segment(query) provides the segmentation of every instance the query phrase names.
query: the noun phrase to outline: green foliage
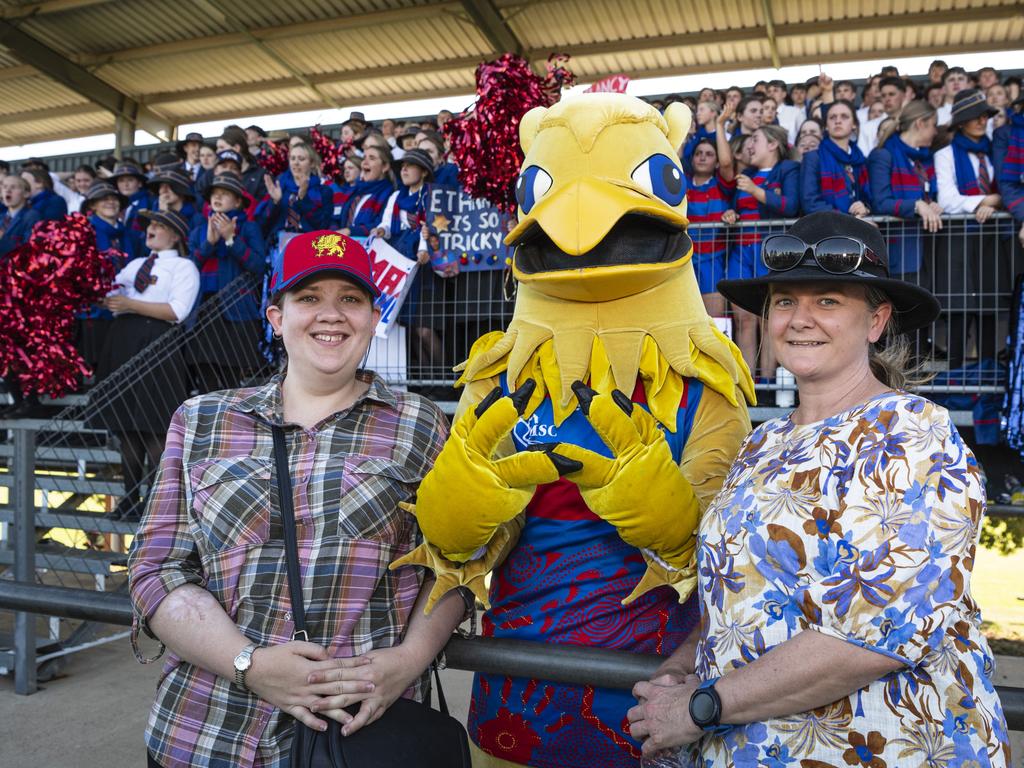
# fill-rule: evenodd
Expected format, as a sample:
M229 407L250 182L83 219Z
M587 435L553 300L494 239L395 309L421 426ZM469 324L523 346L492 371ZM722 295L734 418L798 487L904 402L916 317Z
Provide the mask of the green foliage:
M1019 516L1011 517L992 517L985 515L980 536L980 545L1004 555L1012 553L1024 544L1024 517Z

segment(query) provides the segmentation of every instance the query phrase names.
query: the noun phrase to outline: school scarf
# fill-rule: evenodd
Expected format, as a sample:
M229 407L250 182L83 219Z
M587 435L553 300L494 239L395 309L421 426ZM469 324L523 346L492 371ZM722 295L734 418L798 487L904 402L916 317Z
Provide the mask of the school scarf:
M973 141L961 132L957 132L952 141L952 148L957 185L960 193L966 196L972 196L984 194L978 182L977 176L970 159L971 154L983 153L991 159L991 143L988 137L984 135L979 141ZM993 177L990 192L994 192L996 188L996 181Z
M300 213L294 209L294 203L298 200L299 188L290 170L286 170L277 179L282 191L282 204L287 200L288 206L284 229L297 232L312 231L316 228L313 218L314 213L324 202L324 191L321 185L321 179L314 175L310 176L305 198L313 205L312 209L304 213Z
M332 204L333 206L332 215L335 220L339 218L346 204L355 192L356 184L343 184L333 183L330 188L332 193Z
M1006 154L1003 160L999 181L1021 183L1024 179L1024 113L1018 114L1012 110L1008 110L1008 115L1010 126L1009 140Z
M425 203L430 194L430 185L424 183L418 191L414 193L409 191L407 187L401 186L397 190L391 218L391 228L392 236L397 235L402 229L414 229L419 227L425 219Z
M820 183L822 195L833 208L844 213L848 211L853 202L859 201L868 204L870 199L869 188L869 178L866 165L866 159L858 146L851 141L850 149L845 151L827 136L822 139L818 149L818 155L820 166Z
M891 185L893 196L898 199L915 201L927 197L928 201L937 201L937 184L932 153L929 147L916 148L906 144L898 134L894 134L886 142L884 146L892 158ZM927 185L922 184L926 179ZM915 170L915 161L918 166Z
M354 192L347 202L342 214L343 225L349 228L353 236L360 237L368 236L371 230L379 224L385 206L394 188L393 182L386 178L375 181L365 181L361 180L356 183ZM359 202L365 198L365 202L359 207Z

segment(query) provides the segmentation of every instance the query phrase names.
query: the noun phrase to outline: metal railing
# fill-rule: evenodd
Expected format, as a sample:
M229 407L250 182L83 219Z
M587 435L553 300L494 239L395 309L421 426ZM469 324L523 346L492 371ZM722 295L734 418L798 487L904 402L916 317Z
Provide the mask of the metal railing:
M549 644L519 640L478 637L468 638L453 635L444 649L444 663L449 668L548 680L569 684L594 686L629 690L638 681L650 679L664 658L658 656L595 648ZM60 590L32 584L0 582L0 609L15 610L19 616L36 613L130 625L132 621L132 609L127 596L66 589ZM1024 731L1024 687L996 686L1010 730Z

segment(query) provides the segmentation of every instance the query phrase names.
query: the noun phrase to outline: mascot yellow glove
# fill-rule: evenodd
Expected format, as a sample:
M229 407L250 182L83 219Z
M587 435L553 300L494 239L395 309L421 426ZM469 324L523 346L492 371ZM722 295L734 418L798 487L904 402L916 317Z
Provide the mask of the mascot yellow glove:
M532 380L505 398L497 387L474 408L468 410L456 421L449 438L431 470L420 483L415 507L418 523L427 541L437 547L447 560L466 563L489 540L498 526L514 518L526 508L539 484L553 482L559 478L559 464L563 471L577 470L579 465L543 451L526 451L496 460L491 458L502 439L508 435L525 409L534 388Z
M572 444L557 444L555 452L583 464L583 469L566 477L579 486L583 499L591 510L616 528L623 540L635 547L651 551L675 569L690 565L695 545L695 533L699 518L699 505L692 488L672 456L670 447L654 418L645 410L635 406L623 392L615 390L610 394L599 394L579 381L573 387L584 413L602 440L615 455L610 459Z

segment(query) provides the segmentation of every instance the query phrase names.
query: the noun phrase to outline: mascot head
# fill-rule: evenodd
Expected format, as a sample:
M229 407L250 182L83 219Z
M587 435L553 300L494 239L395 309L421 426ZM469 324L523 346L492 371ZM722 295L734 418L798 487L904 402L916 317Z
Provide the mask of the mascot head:
M528 112L520 123L520 138L525 157L516 188L520 220L505 241L517 247L513 263L515 278L540 292L556 298L580 301L609 301L647 290L688 267L693 247L686 233L686 182L677 154L692 121L688 108L676 102L663 114L639 99L621 94L583 94L547 108L539 107Z

